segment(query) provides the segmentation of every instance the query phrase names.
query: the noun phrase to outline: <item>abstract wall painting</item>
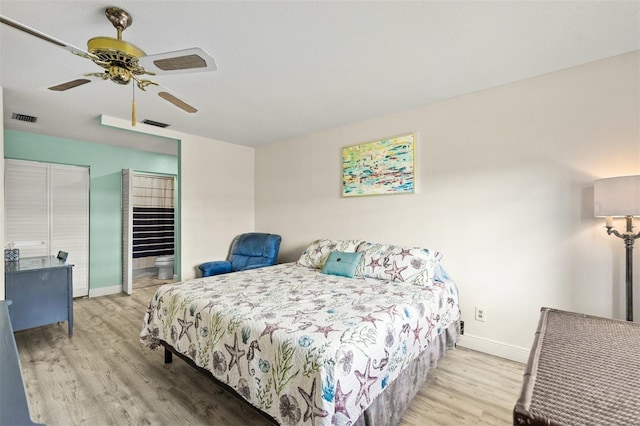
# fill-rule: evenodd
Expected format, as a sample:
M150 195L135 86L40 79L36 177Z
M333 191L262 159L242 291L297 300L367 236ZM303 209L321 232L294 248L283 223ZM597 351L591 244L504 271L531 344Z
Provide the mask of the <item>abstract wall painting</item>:
M342 149L343 182L342 197L407 193L415 193L415 132L403 135L386 138L346 147Z

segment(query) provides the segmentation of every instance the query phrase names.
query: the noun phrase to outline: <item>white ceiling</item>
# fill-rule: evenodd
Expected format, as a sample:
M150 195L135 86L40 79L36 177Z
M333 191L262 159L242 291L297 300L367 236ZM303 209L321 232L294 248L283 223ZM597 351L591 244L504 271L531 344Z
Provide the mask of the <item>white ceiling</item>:
M635 50L640 48L640 1L416 1L412 2L296 1L95 1L0 1L0 14L83 49L88 39L98 35L115 37L115 30L104 15L105 6L121 6L133 15L133 25L123 32L123 38L151 54L199 46L215 58L219 70L212 72L157 77L158 81L199 108L198 114L188 114L157 97L137 92L137 120L150 119L171 124L169 129L248 146L266 144L403 110ZM4 89L4 124L6 128L96 142L139 146L152 144L158 139L97 125L101 114L124 119L130 118L131 86L119 86L109 81L93 83L64 92L51 92L46 87L101 68L88 60L9 27L0 24L0 84ZM13 112L38 116L35 125L10 119Z

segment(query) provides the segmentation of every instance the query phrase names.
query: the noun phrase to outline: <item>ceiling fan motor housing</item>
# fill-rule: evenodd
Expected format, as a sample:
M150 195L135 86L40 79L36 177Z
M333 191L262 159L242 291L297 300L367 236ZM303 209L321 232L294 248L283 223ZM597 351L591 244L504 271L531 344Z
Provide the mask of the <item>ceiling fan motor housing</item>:
M108 71L109 79L120 84L128 84L131 79L131 74L138 75L147 74L146 70L138 64L138 58L146 55L141 49L131 43L118 39L107 37L98 37L88 40L88 51L97 56L98 59L94 60L95 63Z

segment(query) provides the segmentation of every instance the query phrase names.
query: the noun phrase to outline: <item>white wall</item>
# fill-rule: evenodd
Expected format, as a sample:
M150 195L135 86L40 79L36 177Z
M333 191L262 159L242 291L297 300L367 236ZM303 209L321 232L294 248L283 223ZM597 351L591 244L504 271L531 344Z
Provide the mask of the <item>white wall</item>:
M640 174L640 129L639 52L635 52L395 114L257 148L256 153L256 229L282 234L281 261L295 261L307 243L316 238L361 238L377 242L424 246L444 252L443 265L459 285L466 330L463 345L525 362L537 324L540 307L545 306L624 319L624 242L606 235L603 221L593 218L593 181L600 177ZM348 198L341 198L341 147L413 131L417 132L417 194ZM487 322L474 321L474 306L486 308ZM636 318L640 318L640 297L636 297ZM640 271L637 249L634 266Z
M180 138L181 234L181 276L183 280L200 276L196 266L206 261L226 259L232 240L236 235L254 230L254 188L255 174L254 149L201 137L183 134Z

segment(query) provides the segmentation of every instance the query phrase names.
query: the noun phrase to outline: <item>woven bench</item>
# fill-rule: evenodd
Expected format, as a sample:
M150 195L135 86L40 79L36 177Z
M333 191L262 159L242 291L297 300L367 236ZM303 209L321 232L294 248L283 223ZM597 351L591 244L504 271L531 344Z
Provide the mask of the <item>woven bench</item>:
M521 394L514 408L513 425L608 425L640 425L640 324L551 309L542 307L538 328L525 372Z

